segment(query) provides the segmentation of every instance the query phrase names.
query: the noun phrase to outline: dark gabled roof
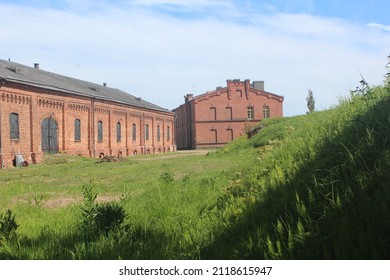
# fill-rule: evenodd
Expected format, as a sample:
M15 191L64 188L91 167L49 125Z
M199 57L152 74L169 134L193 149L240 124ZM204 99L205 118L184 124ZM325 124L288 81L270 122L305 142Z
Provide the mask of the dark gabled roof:
M0 59L0 79L17 83L25 84L40 88L58 91L75 95L120 103L137 107L165 112L172 112L168 110L134 96L120 90L89 82L45 71L34 67L30 67L16 63Z

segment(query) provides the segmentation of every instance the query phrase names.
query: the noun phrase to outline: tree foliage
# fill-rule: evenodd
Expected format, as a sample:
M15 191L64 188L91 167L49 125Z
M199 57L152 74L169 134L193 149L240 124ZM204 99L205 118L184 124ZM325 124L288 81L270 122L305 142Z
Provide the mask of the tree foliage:
M313 96L313 93L311 89L308 90L308 95L306 99L307 103L307 107L309 112L313 112L315 109L315 100Z
M385 86L389 87L390 85L390 53L388 57L387 56L388 60L388 63L386 65L387 73L385 75Z

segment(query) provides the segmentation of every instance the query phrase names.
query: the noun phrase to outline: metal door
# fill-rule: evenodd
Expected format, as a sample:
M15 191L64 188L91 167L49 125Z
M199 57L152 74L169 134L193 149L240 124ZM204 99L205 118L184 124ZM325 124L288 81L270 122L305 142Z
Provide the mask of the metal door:
M58 136L57 138L58 130L58 126L56 121L52 118L47 118L42 121L41 129L42 145L42 151L45 153L57 153L58 151Z

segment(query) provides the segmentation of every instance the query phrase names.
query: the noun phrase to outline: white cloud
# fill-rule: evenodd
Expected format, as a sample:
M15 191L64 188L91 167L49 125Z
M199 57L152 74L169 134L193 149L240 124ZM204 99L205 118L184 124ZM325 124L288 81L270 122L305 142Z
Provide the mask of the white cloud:
M5 60L9 57L14 61L30 65L39 61L42 69L99 83L107 82L109 86L116 87L164 107L171 109L183 103L183 95L195 90L196 95L226 84L226 79L238 78L265 81L266 90L285 96L285 115L305 114L307 89L312 88L318 109L325 108L337 102L337 98L358 84L360 71L369 83L381 83L390 43L390 35L384 34L375 29L350 23L342 20L317 17L305 14L264 14L255 9L249 11L237 9L228 1L187 1L165 0L127 1L120 5L102 1L94 2L94 9L85 11L81 8L76 12L71 0L67 0L68 9L62 11L51 8L30 8L0 4L0 8L3 12L2 20L0 52ZM160 11L147 8L157 5L184 5L187 10L208 10L208 3L219 10L219 15L188 19L184 17L174 17ZM83 6L88 7L88 1L83 1Z
M146 6L154 6L171 5L180 7L184 7L190 9L196 9L200 7L204 7L208 8L211 6L221 6L226 7L228 1L214 0L164 0L129 0L128 2L135 5Z
M367 26L379 29L386 31L389 31L390 33L390 26L376 23L368 23Z

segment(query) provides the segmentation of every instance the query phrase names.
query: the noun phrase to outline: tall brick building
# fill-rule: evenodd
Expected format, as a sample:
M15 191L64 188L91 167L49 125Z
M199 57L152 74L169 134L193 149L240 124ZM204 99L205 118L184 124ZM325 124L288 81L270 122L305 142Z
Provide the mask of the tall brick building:
M186 94L184 104L173 110L176 114L175 126L176 136L176 144L178 149L191 149L207 147L218 147L222 146L243 134L245 125L254 125L264 118L277 117L283 116L283 103L284 97L268 92L264 91L264 82L260 81L256 81L251 84L249 79L244 81L236 80L227 80L227 87L217 87L216 89L194 97L193 94Z
M0 60L0 168L9 166L21 158L28 163L40 161L43 153L51 153L62 152L77 155L96 157L107 155L132 155L173 151L176 149L174 135L174 113L117 89L64 76L41 70L38 64L30 67L4 60Z

